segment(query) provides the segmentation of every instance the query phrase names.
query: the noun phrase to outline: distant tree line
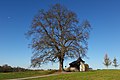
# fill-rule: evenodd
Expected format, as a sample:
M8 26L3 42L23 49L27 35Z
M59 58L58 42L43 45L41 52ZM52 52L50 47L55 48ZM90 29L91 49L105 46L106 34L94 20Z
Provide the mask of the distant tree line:
M119 65L117 61L116 57L113 57L115 58L111 61L107 54L105 54L104 58L104 62L103 63L107 68L111 65L115 67L116 69Z
M0 66L0 72L17 72L28 71L30 69L27 69L19 67L12 67L6 64L2 66Z

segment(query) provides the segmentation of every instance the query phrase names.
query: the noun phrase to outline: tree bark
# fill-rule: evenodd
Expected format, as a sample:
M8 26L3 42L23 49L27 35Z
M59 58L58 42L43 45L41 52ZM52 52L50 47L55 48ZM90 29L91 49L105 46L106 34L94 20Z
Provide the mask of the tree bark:
M59 59L59 70L60 72L64 71L63 67L63 63L64 59Z

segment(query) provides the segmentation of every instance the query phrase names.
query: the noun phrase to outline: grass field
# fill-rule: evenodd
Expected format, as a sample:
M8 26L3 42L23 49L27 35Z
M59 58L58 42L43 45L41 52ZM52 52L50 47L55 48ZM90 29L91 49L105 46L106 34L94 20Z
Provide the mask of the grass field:
M46 77L33 79L28 79L31 80L120 80L120 70L98 70L94 71L82 72L74 72L67 74L63 73L65 74L60 74L58 75ZM10 79L19 78L28 77L37 76L50 74L56 72L54 71L29 71L25 72L20 72L6 73L0 73L0 80Z
M24 72L14 72L4 73L0 73L0 80L8 79L21 78L28 77L37 76L51 74L55 72L56 71L28 71Z
M43 78L31 79L34 80L120 80L120 70L99 70L95 71L83 72L77 72L69 74L62 74L54 76L47 77Z

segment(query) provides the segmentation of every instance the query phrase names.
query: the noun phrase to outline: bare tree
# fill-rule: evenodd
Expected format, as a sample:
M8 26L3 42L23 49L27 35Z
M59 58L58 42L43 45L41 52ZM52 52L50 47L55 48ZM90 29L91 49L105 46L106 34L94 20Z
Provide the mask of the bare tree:
M31 59L32 66L34 67L39 66L44 63L46 63L50 61L52 62L56 62L59 61L59 70L62 71L63 71L63 63L64 59L71 58L80 57L78 56L85 55L85 54L88 48L88 43L87 41L89 37L89 33L91 29L89 22L86 20L81 23L80 24L78 18L77 20L77 15L73 12L69 10L65 7L60 5L61 4L56 4L52 6L51 6L49 10L46 11L42 9L42 10L39 11L37 15L36 14L32 22L32 24L30 29L27 33L28 37L29 37L32 39L31 46L32 50L33 48L33 55Z
M104 61L103 65L104 64L108 69L108 66L112 65L111 64L111 62L107 54L105 54Z
M117 60L114 56L113 63L113 65L115 68L119 66L117 62Z

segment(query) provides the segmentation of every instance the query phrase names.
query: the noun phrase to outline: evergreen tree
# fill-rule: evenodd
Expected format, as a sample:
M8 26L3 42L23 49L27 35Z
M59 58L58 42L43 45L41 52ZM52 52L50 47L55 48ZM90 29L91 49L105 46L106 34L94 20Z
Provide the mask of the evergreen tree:
M112 65L111 64L111 62L107 54L105 54L104 61L103 65L104 64L108 69L108 66Z
M115 68L119 66L117 62L117 60L114 56L113 63L113 65Z

